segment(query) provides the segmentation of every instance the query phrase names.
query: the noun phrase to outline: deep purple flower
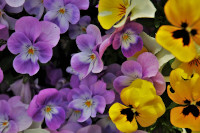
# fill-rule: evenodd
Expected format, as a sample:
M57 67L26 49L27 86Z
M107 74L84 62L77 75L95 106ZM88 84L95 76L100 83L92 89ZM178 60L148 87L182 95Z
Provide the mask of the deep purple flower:
M116 51L121 45L121 50L124 56L127 57L127 58L132 56L137 52L141 50L142 50L143 44L141 37L140 38L139 33L141 33L143 29L142 25L133 21L129 22L128 22L122 27L118 28L111 34L109 38L105 40L105 44L104 42L100 47L100 55L102 56L104 52L107 48L109 46L112 44L113 47Z
M26 12L32 15L35 15L37 19L40 19L42 16L44 12L44 7L43 0L26 0L24 6L24 10L25 8Z
M122 76L120 76L115 79L113 84L115 88L119 93L121 92L123 88L128 87L132 82L138 78L140 78L146 80L147 80L153 83L156 90L157 95L162 95L162 94L165 90L166 84L164 78L160 72L158 71L159 67L159 64L157 59L156 56L149 52L145 52L138 56L137 61L131 61L133 60L125 61L122 65L121 70L124 75Z
M44 5L47 10L48 10L44 17L44 20L50 21L58 25L60 28L61 33L65 33L68 30L69 26L69 21L71 24L75 24L79 21L80 17L80 9L84 9L81 7L87 7L86 10L89 6L89 0L54 0L44 0Z
M83 34L77 37L76 42L78 47L81 51L82 52L73 55L71 59L71 67L83 77L81 78L85 78L90 72L94 73L98 73L102 71L103 69L103 63L101 59L97 50L97 47L102 41L100 30L94 25L89 25L86 30L87 32L87 34Z
M0 100L0 132L11 133L17 133L26 129L31 125L32 121L30 117L27 114L26 110L25 105L24 105L18 100L21 98L17 97L13 97L7 101L3 100Z
M35 95L31 102L29 106L28 111L29 116L31 116L34 121L38 122L43 121L44 117L45 118L46 126L52 130L55 130L59 128L64 122L66 117L65 112L65 110L63 106L63 99L61 94L55 89L43 89L45 90L41 90L38 95Z
M88 25L89 25L91 20L90 16L85 16L81 17L78 23L74 25L71 24L69 28L69 37L72 39L76 39L77 36L83 34L87 33L86 32L86 29Z
M3 51L4 50L6 46L7 40L9 37L8 28L4 25L0 24L0 34L1 32L0 37L0 51Z
M42 63L47 63L51 58L53 53L52 52L52 48L56 46L59 40L60 36L60 32L59 27L58 27L54 24L50 22L44 21L39 22L36 18L32 17L22 17L16 22L15 29L15 33L12 34L7 43L9 51L14 54L18 54L16 57L13 62L13 66L16 71L17 72L23 74L28 74L31 76L35 74L39 71L39 67L38 60Z

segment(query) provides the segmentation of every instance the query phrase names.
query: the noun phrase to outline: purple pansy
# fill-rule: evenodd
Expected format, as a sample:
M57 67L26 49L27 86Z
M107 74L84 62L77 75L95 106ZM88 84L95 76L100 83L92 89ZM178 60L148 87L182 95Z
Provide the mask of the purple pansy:
M58 25L60 28L61 33L65 33L68 30L69 26L69 21L71 24L75 24L79 21L80 17L80 9L87 9L89 7L89 0L54 0L44 0L44 7L48 10L44 17L44 20L50 21ZM83 6L84 8L82 8ZM85 8L86 6L87 8Z
M81 17L78 23L74 25L70 25L69 30L69 37L72 39L76 39L77 36L83 34L87 33L86 32L86 29L88 25L89 25L91 20L90 16L85 16Z
M141 50L142 50L143 44L141 37L139 35L142 31L143 30L143 26L140 24L133 21L129 22L129 20L124 26L116 29L110 36L110 37L105 40L105 44L104 42L100 47L100 55L102 56L104 52L107 48L109 46L112 44L113 48L116 50L120 48L121 45L121 50L124 56L127 57L127 58L132 56L137 52Z
M27 115L26 108L24 104L20 102L19 97L14 97L8 100L9 101L4 100L0 100L0 132L11 133L17 133L26 129L32 124L32 119Z
M120 76L115 79L113 84L116 90L120 93L122 89L129 86L135 79L140 78L146 80L147 80L153 83L156 90L157 95L162 95L165 90L166 84L164 78L160 72L158 71L159 67L159 64L157 59L156 56L149 52L145 52L138 56L137 61L129 60L130 61L125 61L122 65L121 70L124 75L122 76Z
M38 122L43 121L44 117L47 126L49 129L54 130L58 129L64 122L66 117L66 115L64 107L61 105L65 105L63 103L62 93L61 95L60 92L55 89L54 89L48 88L50 89L45 89L40 91L38 95L35 95L31 102L29 106L28 111L29 116L31 116L34 121Z
M0 37L0 51L3 51L4 50L6 46L7 40L9 37L8 28L4 25L0 24L0 34L1 32Z
M26 0L24 6L24 10L25 8L26 12L32 15L35 15L37 19L40 19L42 16L44 12L44 7L43 0Z
M101 59L97 50L98 45L102 43L101 33L99 29L94 25L89 25L86 30L87 34L83 34L77 37L76 40L77 45L81 52L73 55L71 59L71 67L83 77L81 78L85 78L90 72L94 73L98 73L102 71L103 69L103 63Z
M13 66L16 71L17 72L23 74L28 74L31 76L35 74L39 71L39 67L38 60L42 63L46 63L51 59L53 52L52 53L52 48L56 46L59 40L60 36L60 32L59 27L52 23L47 21L43 21L39 22L36 18L32 17L22 17L16 22L15 29L15 33L12 34L7 43L9 51L14 54L18 54L14 60L13 62Z

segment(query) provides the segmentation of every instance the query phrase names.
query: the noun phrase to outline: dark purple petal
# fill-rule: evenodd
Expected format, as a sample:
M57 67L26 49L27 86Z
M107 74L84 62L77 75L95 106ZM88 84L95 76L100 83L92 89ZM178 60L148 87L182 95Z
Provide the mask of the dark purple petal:
M78 130L77 133L102 133L101 128L100 126L96 125L91 125L84 127Z
M21 32L25 34L30 40L31 42L35 42L37 38L38 38L41 33L42 26L41 25L39 21L37 21L39 20L33 17L27 16L25 17L23 17L18 20L17 21L15 25L15 31L17 32Z
M59 27L55 24L47 21L44 21L40 22L40 23L42 27L41 29L41 33L38 39L39 42L44 42L51 46L51 47L55 47L58 43L60 39L60 31Z
M77 36L82 34L87 33L85 32L83 33L83 30L79 29L82 28L78 25L72 25L72 23L69 27L69 31L68 29L70 39L76 39Z
M66 115L65 114L65 110L63 108L59 107L55 107L55 111L56 110L59 112L55 114L52 114L52 119L50 120L46 118L45 117L45 121L46 123L48 128L52 130L54 130L58 129L61 125L62 124L64 123Z
M89 25L91 21L91 17L89 16L84 16L80 18L79 23L80 26L85 26Z
M34 47L38 52L38 58L41 63L47 63L51 58L53 54L53 53L52 49L50 45L44 42L39 42L35 44L34 43Z
M80 84L83 85L87 85L85 86L91 87L89 86L97 82L98 78L97 76L93 74L90 74L87 76L83 79L82 79Z
M88 35L89 34L93 36L94 36L95 39L96 37L96 44L98 44L102 43L102 39L100 30L99 29L96 25L91 24L87 27L86 31Z
M117 92L120 93L122 90L123 89L126 87L127 87L131 84L134 79L132 77L124 76L120 76L118 77L114 80L113 85Z
M37 60L35 63L31 61L31 59L26 60L24 59L23 58L22 54L20 54L16 56L13 62L13 66L16 72L23 74L29 74L31 76L35 75L39 70L39 63L38 65Z
M156 94L158 95L162 95L164 92L166 88L166 83L164 79L164 78L160 72L159 72L155 75L157 76L152 77L151 79L153 82L154 86L156 90Z
M130 61L125 61L122 65L121 70L124 75L128 76L133 78L133 80L137 78L142 78L142 67L139 63L135 61L129 60Z
M5 19L7 24L9 25L9 29L14 30L15 30L15 24L17 20L17 19L11 17L4 13L3 17L5 17L2 19ZM1 18L0 20L1 22ZM3 22L2 24L4 24ZM6 24L5 23L5 25L6 25ZM8 27L8 26L7 25L7 27Z
M89 0L64 0L66 4L67 3L70 3L75 5L81 10L87 10L89 7Z
M44 0L43 3L44 3L44 7L48 10L58 10L59 8L64 6L64 4L63 0Z
M141 64L143 72L143 78L149 77L153 77L154 76L158 73L159 65L158 61L156 57L156 56L149 52L145 52L138 56L137 61Z
M80 19L80 12L78 8L76 8L78 7L72 4L67 4L66 6L65 4L65 9L66 11L65 16L68 21L72 24L76 24Z
M132 56L137 52L141 50L142 50L143 45L143 41L142 41L141 37L140 37L136 35L135 36L135 40L134 38L135 42L132 43L132 42L129 43L128 41L128 44L124 42L122 42L121 49L124 56L127 57L127 58Z
M125 31L129 29L130 29L136 33L134 34L138 34L142 32L143 30L143 26L140 24L133 21L132 21L128 23L124 26L123 30Z
M121 40L122 42L121 37L121 33L119 32L115 34L112 44L114 50L115 48L115 50L119 49L119 48L121 45Z
M103 96L102 96L97 95L93 97L93 101L94 101L96 106L95 110L102 114L103 114L106 106L106 102Z
M95 73L99 73L103 70L103 66L104 66L103 62L98 53L96 51L94 52L96 56L96 58L94 62L92 72Z
M80 81L78 76L76 75L72 75L70 79L70 86L73 88L78 88L80 84Z
M3 9L4 8L6 4L5 0L1 0L0 3L0 9Z
M81 51L87 52L91 52L94 48L96 45L96 38L94 38L94 36L86 34L83 34L81 35L76 38L76 42L78 47Z
M24 52L23 49L24 45L29 45L31 46L32 44L30 40L29 40L25 34L19 32L15 32L15 34L14 32L8 40L7 43L8 48L11 53L16 54L23 52Z

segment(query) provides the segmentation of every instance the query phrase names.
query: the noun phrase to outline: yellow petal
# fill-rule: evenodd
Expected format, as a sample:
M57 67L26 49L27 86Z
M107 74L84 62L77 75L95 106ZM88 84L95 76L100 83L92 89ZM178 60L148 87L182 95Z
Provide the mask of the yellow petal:
M98 15L98 19L101 25L104 29L109 29L116 23L120 20L122 19L122 18L126 13L127 7L128 9L130 2L129 4L129 0L100 0L99 3L98 9L99 13Z
M164 10L167 18L170 22L172 24L176 26L181 27L181 24L185 22L187 22L188 26L190 26L194 24L198 19L199 21L200 15L200 7L199 9L200 1L198 0L168 0L166 4L165 5Z
M176 57L181 61L184 62L188 62L194 59L196 56L197 55L195 46L191 37L189 37L189 44L187 45L185 44L184 46L183 39L181 38L174 38L173 36L173 32L177 31L182 29L171 26L161 26L158 31L156 35L156 41L167 50L169 51Z
M136 131L138 127L136 121L134 117L133 120L131 122L127 121L127 117L126 115L122 115L120 111L123 109L126 109L127 107L119 103L115 103L110 107L109 111L109 115L111 119L118 129L119 130L122 132L132 132Z
M183 112L184 107L176 107L172 109L170 113L170 120L173 125L180 128L189 128L194 131L200 131L200 116L196 117L193 116L192 113L189 113L187 116L183 115L182 110Z

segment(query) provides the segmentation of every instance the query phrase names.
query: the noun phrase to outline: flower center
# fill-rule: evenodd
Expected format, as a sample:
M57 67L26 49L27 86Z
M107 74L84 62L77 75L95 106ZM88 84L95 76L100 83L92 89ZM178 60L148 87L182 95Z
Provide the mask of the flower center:
M136 111L137 110L133 108L132 105L129 105L129 108L123 109L121 110L121 114L124 115L128 116L127 117L127 121L132 122L132 121L134 118L134 116L138 116L140 114Z
M34 48L30 47L28 50L28 53L33 55L34 53Z
M4 127L8 125L8 121L3 122L2 124Z
M82 31L86 32L86 28L84 27L81 28Z
M65 8L60 8L59 11L62 15L63 14L65 13Z
M82 111L78 110L73 111L76 113L80 113Z
M85 104L87 107L91 107L92 103L92 101L91 100L87 100L85 103Z
M45 108L45 112L50 113L52 110L53 109L49 106L46 106Z
M90 59L94 60L96 57L96 55L95 54L91 54L90 57Z
M123 34L122 38L125 42L128 38L129 40L129 36L126 32L125 34Z

